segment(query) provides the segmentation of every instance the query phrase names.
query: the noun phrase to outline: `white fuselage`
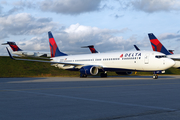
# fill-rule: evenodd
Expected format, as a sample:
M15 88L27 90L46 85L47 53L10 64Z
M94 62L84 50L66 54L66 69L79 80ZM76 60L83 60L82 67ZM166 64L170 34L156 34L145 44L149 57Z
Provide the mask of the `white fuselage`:
M127 51L129 52L124 52L106 53L88 54L78 55L64 56L51 58L53 59L52 61L68 63L68 65L64 64L54 64L52 65L63 69L79 69L83 66L91 65L98 66L102 67L105 71L147 71L156 71L163 70L167 69L171 67L175 64L174 61L169 58L165 57L166 56L162 53L151 51ZM82 64L80 65L75 66L73 65L69 65L69 63L76 64ZM155 57L157 56L162 56L160 57Z

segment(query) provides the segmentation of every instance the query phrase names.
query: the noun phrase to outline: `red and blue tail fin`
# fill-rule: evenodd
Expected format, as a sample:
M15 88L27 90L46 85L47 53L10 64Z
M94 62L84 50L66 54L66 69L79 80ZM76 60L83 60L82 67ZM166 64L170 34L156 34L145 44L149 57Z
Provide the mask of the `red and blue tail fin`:
M88 47L90 49L91 53L98 53L98 51L96 51L95 47L94 49L94 45L90 45L88 46L84 46L80 48L87 48Z
M49 42L50 46L51 57L63 56L67 56L67 54L66 54L62 52L61 53L57 45L53 36L51 32L49 30L48 34L49 38Z
M21 49L17 46L15 42L9 42L1 44L4 45L9 44L9 45L13 51L22 51L22 49Z
M151 43L151 45L153 49L153 51L155 51L163 53L167 55L170 55L171 54L161 43L154 35L153 33L149 33L148 35Z

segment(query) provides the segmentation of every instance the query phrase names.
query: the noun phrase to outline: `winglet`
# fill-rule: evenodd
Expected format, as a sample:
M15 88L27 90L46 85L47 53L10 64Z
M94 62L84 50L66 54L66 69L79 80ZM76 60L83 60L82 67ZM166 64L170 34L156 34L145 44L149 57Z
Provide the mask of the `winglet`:
M137 51L141 51L140 50L135 44L134 46Z
M15 60L15 59L11 54L7 47L6 48L11 59Z
M148 35L151 43L151 45L153 49L153 51L155 51L163 53L167 55L171 55L171 54L162 44L154 35L153 33L149 33Z
M67 56L68 55L60 51L53 36L50 30L48 33L49 38L49 42L50 46L51 57L63 56Z
M83 46L80 48L89 48L92 53L98 53L100 52L96 51L96 48L95 50L94 45L90 45L88 46Z

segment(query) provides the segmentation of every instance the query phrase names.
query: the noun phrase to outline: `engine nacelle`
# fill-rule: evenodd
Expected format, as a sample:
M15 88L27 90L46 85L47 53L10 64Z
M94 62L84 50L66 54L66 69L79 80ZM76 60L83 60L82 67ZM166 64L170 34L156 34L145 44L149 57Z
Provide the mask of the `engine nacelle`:
M98 73L98 68L95 66L84 66L80 69L80 73L84 75L97 75Z
M121 75L129 75L133 73L131 72L116 72L116 74Z
M165 71L155 71L154 74L160 74L165 73Z

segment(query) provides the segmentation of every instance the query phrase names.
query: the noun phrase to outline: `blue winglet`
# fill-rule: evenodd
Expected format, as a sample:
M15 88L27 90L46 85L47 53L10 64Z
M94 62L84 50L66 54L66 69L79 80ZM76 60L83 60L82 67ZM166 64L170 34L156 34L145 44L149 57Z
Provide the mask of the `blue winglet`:
M135 44L134 46L137 51L141 51L140 50Z
M11 59L15 60L11 54L7 47L6 48Z

